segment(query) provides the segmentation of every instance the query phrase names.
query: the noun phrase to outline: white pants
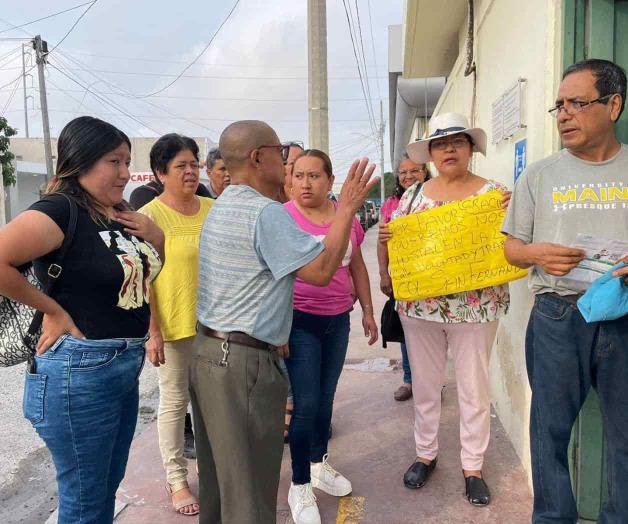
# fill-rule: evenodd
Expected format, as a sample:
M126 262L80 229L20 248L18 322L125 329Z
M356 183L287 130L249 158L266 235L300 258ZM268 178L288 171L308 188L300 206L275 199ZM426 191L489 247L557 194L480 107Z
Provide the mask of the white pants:
M408 317L400 314L403 327L412 375L413 398L415 411L415 424L414 431L417 457L434 459L438 453L438 433L441 410L441 390L446 377L447 350L450 349L455 369L460 415L461 462L464 470L481 470L490 435L490 403L488 370L490 353L497 329L498 322L478 323L443 323Z
M184 339L164 343L165 364L158 366L159 385L160 393L158 417L158 423L159 443L163 464L166 471L168 484L174 485L187 481L187 460L183 457L185 416L190 398L189 390L190 382L190 367L192 362L194 336Z

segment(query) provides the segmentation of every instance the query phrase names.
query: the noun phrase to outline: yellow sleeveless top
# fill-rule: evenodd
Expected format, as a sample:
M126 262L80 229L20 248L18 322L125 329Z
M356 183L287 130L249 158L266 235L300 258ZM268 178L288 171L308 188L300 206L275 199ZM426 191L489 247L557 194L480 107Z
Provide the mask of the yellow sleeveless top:
M164 341L170 342L193 336L196 332L196 310L198 278L199 238L204 221L214 201L210 198L200 197L200 208L197 214L190 216L182 214L163 203L160 199L156 198L138 210L149 217L163 230L165 237L165 263L161 272L151 286L151 300L156 310Z

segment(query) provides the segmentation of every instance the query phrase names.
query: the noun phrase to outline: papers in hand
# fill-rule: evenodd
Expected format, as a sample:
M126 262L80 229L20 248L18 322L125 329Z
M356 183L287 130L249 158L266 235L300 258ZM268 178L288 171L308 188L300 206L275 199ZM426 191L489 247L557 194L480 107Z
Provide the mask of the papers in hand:
M572 247L581 249L585 251L585 258L569 273L564 278L568 283L569 287L577 291L584 291L589 288L590 284L612 268L620 259L628 254L628 242L624 241L601 238L590 235L578 234L575 242Z

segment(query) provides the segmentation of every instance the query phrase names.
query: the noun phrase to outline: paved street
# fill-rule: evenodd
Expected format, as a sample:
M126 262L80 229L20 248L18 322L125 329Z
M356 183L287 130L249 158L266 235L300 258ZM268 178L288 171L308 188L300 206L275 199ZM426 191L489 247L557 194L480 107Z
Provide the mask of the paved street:
M57 505L56 486L50 455L31 425L22 415L23 374L25 369L22 365L11 368L0 368L0 412L2 416L0 426L0 523L5 524L21 523L32 524L40 524L46 520ZM150 365L144 368L140 381L140 414L136 435L140 433L155 420L158 400L157 373Z

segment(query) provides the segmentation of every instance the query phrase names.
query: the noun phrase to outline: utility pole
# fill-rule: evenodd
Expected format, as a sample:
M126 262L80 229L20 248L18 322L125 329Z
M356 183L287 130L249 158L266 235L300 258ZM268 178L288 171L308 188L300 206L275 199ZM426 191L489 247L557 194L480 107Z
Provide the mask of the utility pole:
M385 126L383 112L383 103L380 99L380 124L379 135L380 157L380 167L381 171L380 190L380 197L381 199L380 206L384 204L385 198L385 171L384 164L385 166L384 153L384 138Z
M38 71L41 110L42 114L42 122L44 139L44 143L46 167L46 183L55 176L53 172L52 151L49 124L46 90L45 82L44 69L48 53L47 42L41 40L41 36L37 35L32 41L36 54L36 60Z
M319 149L325 152L329 152L328 92L327 65L327 35L326 12L326 0L308 0L308 99L309 121L309 147Z
M26 45L22 44L22 67L23 85L24 107L25 130L25 134L28 139L29 137L28 114L27 103L26 77L25 60L25 46Z

